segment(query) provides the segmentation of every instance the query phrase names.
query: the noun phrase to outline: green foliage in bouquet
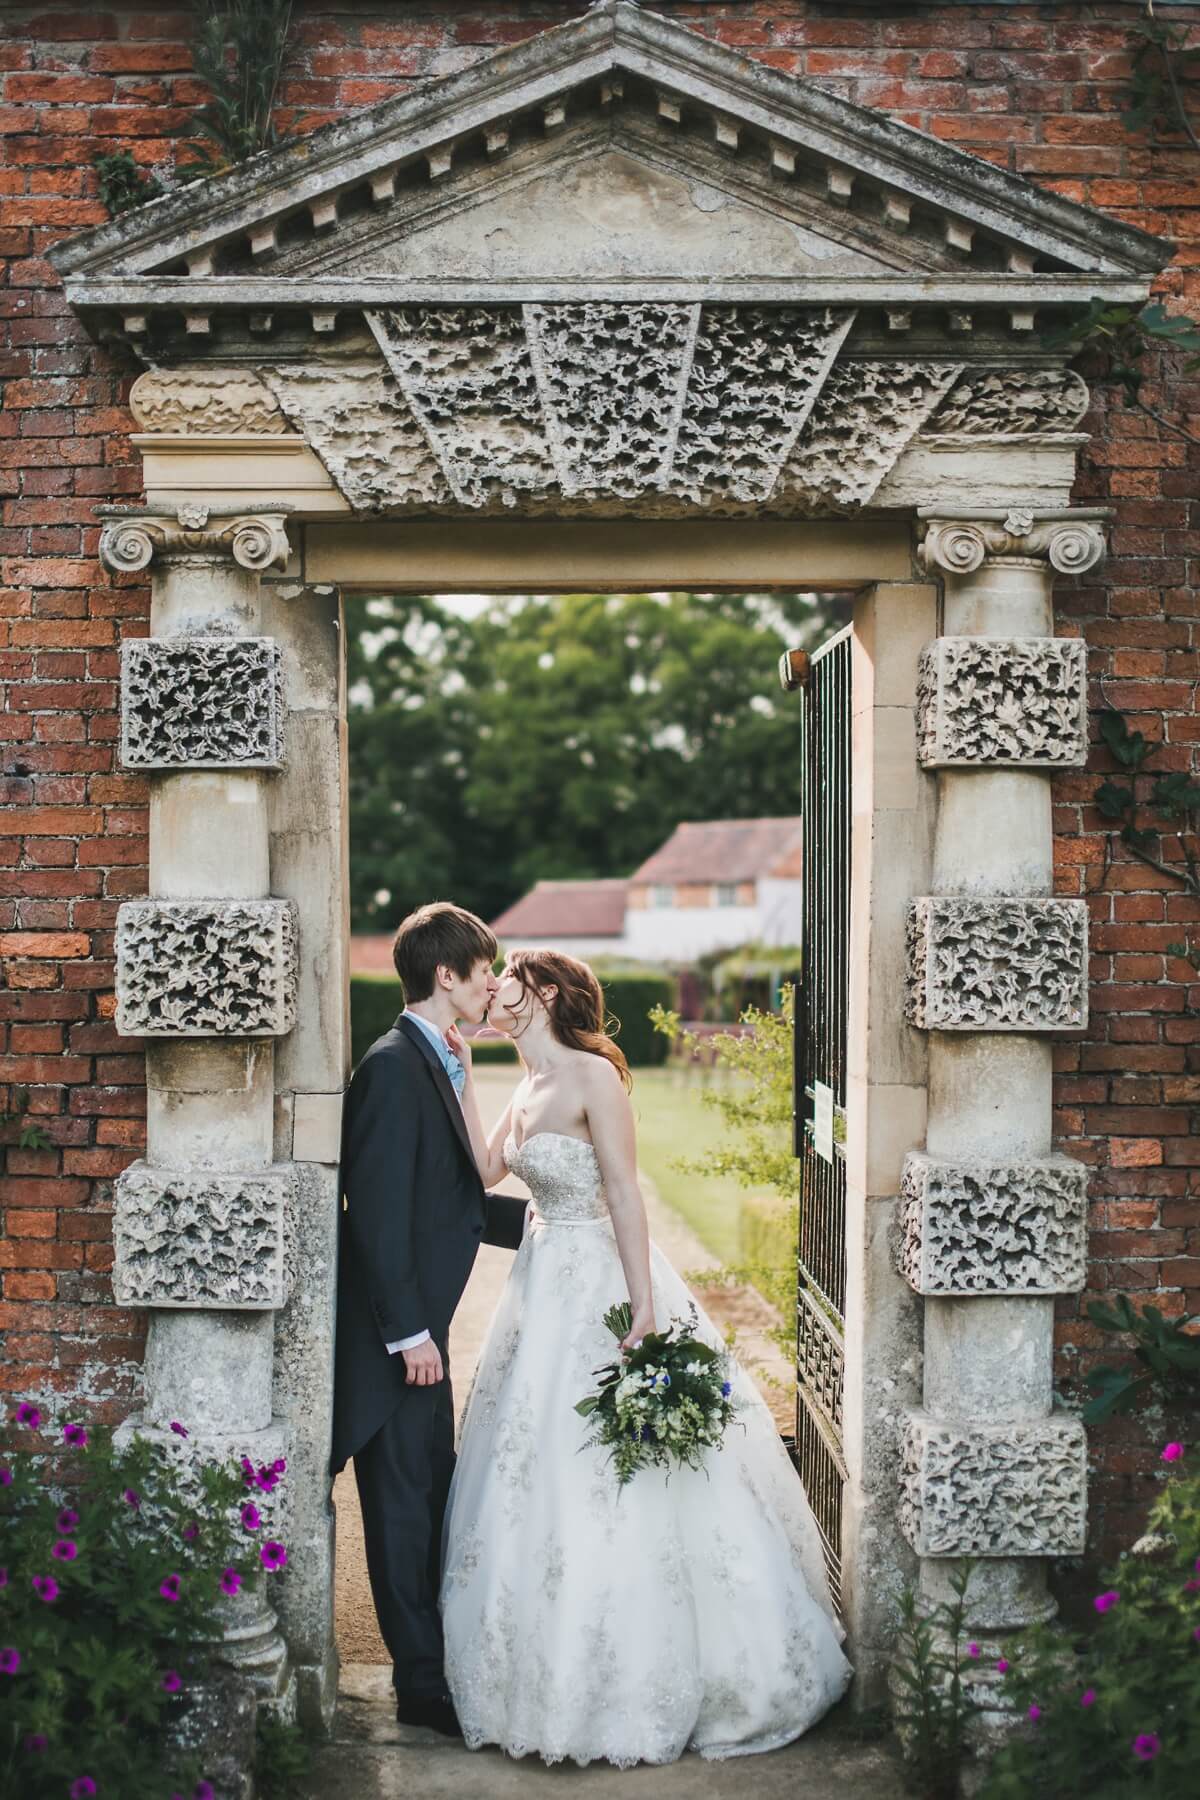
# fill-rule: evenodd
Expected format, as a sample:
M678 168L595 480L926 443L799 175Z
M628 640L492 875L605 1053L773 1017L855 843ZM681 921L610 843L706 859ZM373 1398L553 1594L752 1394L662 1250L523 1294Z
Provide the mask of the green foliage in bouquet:
M171 1753L172 1726L186 1717L192 1688L208 1673L212 1646L222 1638L222 1605L288 1561L284 1545L266 1538L258 1502L281 1481L283 1467L181 1465L162 1445L138 1437L118 1450L109 1433L69 1421L52 1433L38 1406L26 1401L17 1408L7 1450L0 1454L0 1792L31 1800L179 1800L213 1800L213 1789L193 1759ZM176 1421L171 1428L182 1441L187 1429Z
M678 1320L664 1333L650 1333L617 1361L594 1371L600 1378L598 1390L580 1400L574 1409L596 1427L582 1448L607 1447L620 1486L625 1486L641 1468L685 1466L699 1470L706 1450L720 1448L725 1430L736 1414L726 1357L692 1335L698 1319L693 1307L686 1333ZM603 1322L620 1343L632 1327L632 1309L627 1301L609 1308Z
M1200 1470L1173 1475L1152 1508L1146 1534L1102 1578L1104 1585L1093 1601L1096 1622L1087 1634L1065 1643L1062 1631L1044 1628L1027 1634L1001 1668L1005 1695L1027 1715L1026 1731L1000 1751L983 1791L987 1800L1026 1800L1029 1795L1087 1796L1089 1800L1130 1800L1143 1792L1160 1800L1193 1800L1200 1768ZM1169 1442L1161 1453L1166 1466L1178 1470L1183 1465L1183 1445Z

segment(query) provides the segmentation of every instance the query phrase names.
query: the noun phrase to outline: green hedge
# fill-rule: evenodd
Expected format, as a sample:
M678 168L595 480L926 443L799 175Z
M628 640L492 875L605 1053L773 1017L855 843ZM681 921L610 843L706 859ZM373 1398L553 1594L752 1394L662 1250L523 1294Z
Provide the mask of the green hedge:
M607 974L601 973L607 1008L621 1024L616 1038L631 1066L652 1066L665 1061L669 1051L668 1039L652 1029L647 1014L656 1003L668 1008L674 1004L674 984L669 976L657 974ZM402 986L396 976L357 976L351 979L352 1061L355 1067L370 1045L391 1027L403 1006ZM507 1062L515 1059L515 1048L501 1040L486 1040L473 1047L473 1057L476 1062Z

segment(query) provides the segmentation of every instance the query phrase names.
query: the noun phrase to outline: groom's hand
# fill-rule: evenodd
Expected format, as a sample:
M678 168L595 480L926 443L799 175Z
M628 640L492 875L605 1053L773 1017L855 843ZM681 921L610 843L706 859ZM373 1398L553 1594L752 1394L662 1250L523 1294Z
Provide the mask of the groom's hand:
M402 1351L406 1369L406 1382L410 1385L433 1385L442 1380L444 1373L441 1355L435 1343L431 1339L413 1348Z

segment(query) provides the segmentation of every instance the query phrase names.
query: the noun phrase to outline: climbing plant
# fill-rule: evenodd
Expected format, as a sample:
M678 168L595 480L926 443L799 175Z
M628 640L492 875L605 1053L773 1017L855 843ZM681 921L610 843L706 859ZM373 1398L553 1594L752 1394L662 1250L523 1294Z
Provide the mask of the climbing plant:
M207 84L212 96L195 114L191 131L204 140L199 160L210 170L245 161L279 142L273 117L279 80L291 46L293 0L193 0L197 23L193 43L194 73Z

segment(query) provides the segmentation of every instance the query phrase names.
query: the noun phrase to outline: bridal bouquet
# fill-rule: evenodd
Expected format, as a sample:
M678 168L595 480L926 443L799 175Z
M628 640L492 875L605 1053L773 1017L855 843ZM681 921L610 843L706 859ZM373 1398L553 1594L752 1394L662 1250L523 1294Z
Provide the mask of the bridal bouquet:
M698 1320L694 1307L687 1322L674 1321L666 1333L650 1334L618 1360L597 1370L599 1388L578 1402L574 1409L596 1427L584 1447L603 1446L609 1450L619 1485L624 1486L641 1467L684 1465L698 1470L705 1450L719 1448L726 1428L735 1415L726 1357L692 1335ZM631 1330L632 1312L628 1302L610 1308L603 1321L619 1342Z

